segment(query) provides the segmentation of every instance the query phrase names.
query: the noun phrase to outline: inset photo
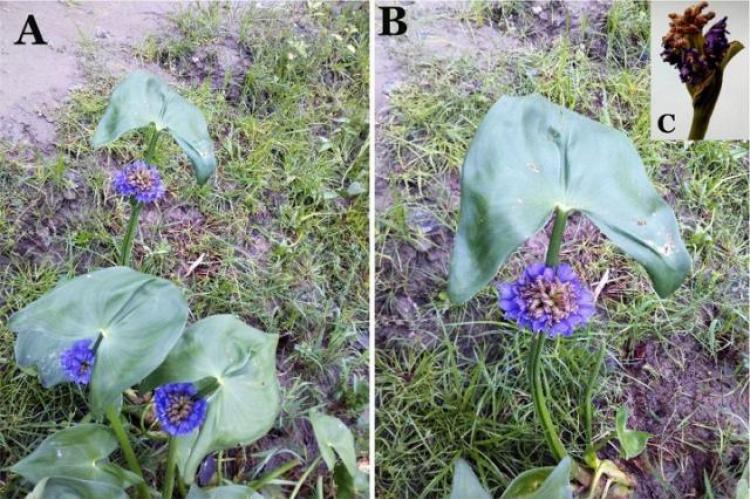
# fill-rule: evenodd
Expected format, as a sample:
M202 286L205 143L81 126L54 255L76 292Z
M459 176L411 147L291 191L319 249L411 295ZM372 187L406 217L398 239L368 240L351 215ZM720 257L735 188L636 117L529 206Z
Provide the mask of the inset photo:
M669 1L651 1L651 138L661 140L747 140L750 136L750 53L747 48L750 2L717 0L709 2Z
M0 498L66 498L75 499L367 497L369 492L368 204L369 164L369 6L367 2L70 2L0 2L4 41L0 55Z
M748 435L748 143L744 141L651 141L649 128L651 64L662 52L650 50L650 11L646 2L380 2L375 6L402 6L405 34L374 37L376 144L376 299L376 490L381 498L634 498L745 497L747 489ZM728 63L742 69L741 58Z

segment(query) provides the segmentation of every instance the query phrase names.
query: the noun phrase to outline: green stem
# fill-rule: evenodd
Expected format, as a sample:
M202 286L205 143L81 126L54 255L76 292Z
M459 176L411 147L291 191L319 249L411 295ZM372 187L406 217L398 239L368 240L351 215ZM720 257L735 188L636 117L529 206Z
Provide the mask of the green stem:
M688 90L693 101L693 114L690 131L689 130L688 140L702 140L705 136L710 120L721 91L723 80L723 73L729 61L745 47L739 41L732 41L729 46L719 66L707 80L697 85L688 85Z
M130 202L131 206L131 214L125 236L122 243L119 260L120 266L129 266L132 251L132 247L138 223L139 215L143 208L143 204L131 198ZM147 148L144 155L145 162L152 163L156 153L156 148L160 132L153 127L150 132Z
M600 464L595 471L593 478L589 487L589 493L586 499L594 499L597 487L602 475L603 471L602 465Z
M529 381L536 415L539 419L543 429L545 439L553 455L557 461L562 460L567 454L566 450L559 437L547 406L541 374L541 356L543 352L546 335L542 332L538 332L533 342L529 359ZM567 212L557 208L556 215L546 257L546 266L555 266L559 264L559 254L567 216Z
M692 120L688 138L688 140L700 140L704 139L716 101L717 100L713 100L708 107L701 106L699 107L694 107Z
M606 350L603 344L599 350L595 366L590 375L590 378L585 390L583 403L584 421L587 444L586 448L589 449L593 448L593 390L604 360L606 351Z
M295 499L297 496L307 478L318 465L322 457L318 456L303 474L297 482L294 489L288 499Z
M125 266L129 266L133 243L140 213L143 207L143 204L131 198L131 214L126 233L122 243L120 258L120 265Z
M530 383L535 412L541 423L546 441L553 455L557 461L562 460L567 454L566 450L559 437L557 431L547 407L546 398L541 378L541 354L542 354L546 337L542 331L536 334L530 355L529 381Z
M272 481L280 477L290 470L300 465L300 461L294 459L280 466L266 475L258 479L248 483L249 487L255 490L259 490Z
M143 478L143 473L129 440L121 419L119 411L113 406L106 409L106 416L117 439L130 470L139 476L141 480L137 485L138 494L141 499L148 499L150 496L145 482Z
M188 493L184 481L179 473L179 469L176 475L176 480L178 491L182 498L187 497Z
M173 437L170 437L168 444L168 454L166 466L166 475L163 495L163 499L172 499L175 479L175 472L176 468L175 464L176 456L176 447Z
M555 213L556 213L555 219L546 256L546 265L551 267L559 264L559 254L567 218L567 212L557 208Z
M156 151L156 147L158 140L159 135L159 131L152 127L147 148L144 157L145 162L152 163L154 159Z

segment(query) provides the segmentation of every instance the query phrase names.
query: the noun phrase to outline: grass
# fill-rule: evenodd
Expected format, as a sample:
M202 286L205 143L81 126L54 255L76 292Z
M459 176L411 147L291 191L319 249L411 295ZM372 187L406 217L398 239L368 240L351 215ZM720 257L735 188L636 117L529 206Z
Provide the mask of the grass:
M133 257L140 269L172 280L184 289L195 319L217 313L234 313L258 328L281 336L277 364L283 391L283 411L270 435L249 448L224 452L224 478L238 481L257 479L295 456L302 463L282 477L295 483L318 454L306 415L313 407L338 416L354 429L361 453L367 449L367 248L367 193L360 187L368 185L368 12L365 4L256 7L214 3L180 10L171 18L167 36L146 38L135 55L178 86L182 94L204 112L215 144L219 168L206 186L197 187L183 153L170 139L163 139L157 160L169 189L165 201L143 213ZM142 153L144 147L135 133L100 151L91 151L89 140L118 76L108 72L91 46L85 60L87 80L58 114L58 152L51 157L8 144L0 144L0 323L0 468L18 461L52 431L78 421L86 412L83 394L67 385L44 391L35 378L18 371L13 360L13 335L4 324L10 315L55 285L59 279L114 264L118 245L129 215L128 204L114 196L109 181L114 170ZM18 478L0 470L0 496L21 497L23 486ZM140 441L137 450L150 476L158 475L156 449ZM309 475L302 492L313 489L322 466Z
M386 161L378 165L377 175L385 187L377 194L383 200L377 228L376 477L379 497L440 497L449 494L454 459L467 457L483 483L498 497L512 478L530 467L553 464L532 409L524 365L530 337L502 320L491 285L462 307L450 304L445 293L453 230L457 223L460 164L481 118L500 95L539 93L582 114L626 131L636 146L657 189L675 210L694 265L688 280L671 299L657 298L643 269L608 242L593 226L577 216L568 227L562 254L593 287L608 274L594 325L569 340L551 342L544 361L552 411L571 453L581 455L582 425L577 408L598 347L606 342L608 352L605 372L595 391L595 433L601 435L614 426L614 409L621 404L632 406L637 397L669 387L678 398L657 408L668 413L654 416L639 406L631 425L662 423L663 431L654 438L639 468L623 462L623 468L638 477L640 497L679 497L695 478L702 491L704 471L715 495L730 494L747 460L747 376L748 146L746 142L667 143L649 140L648 10L646 4L621 1L567 18L569 29L545 22L529 3L476 3L466 8L422 9L420 23L439 32L441 24L458 18L468 32L490 25L508 44L507 51L478 52L465 40L464 56L448 59L431 51L429 44L400 43L394 53L406 75L390 94L389 113L378 126ZM544 259L545 235L534 238L499 271L497 282L513 278L527 261ZM710 416L703 413L695 393L711 392L723 407ZM727 386L711 385L710 379L723 370L729 371ZM553 19L566 15L554 1L544 7ZM686 370L701 365L703 379L691 380ZM652 365L639 360L645 347ZM610 446L604 454L616 458L616 448Z

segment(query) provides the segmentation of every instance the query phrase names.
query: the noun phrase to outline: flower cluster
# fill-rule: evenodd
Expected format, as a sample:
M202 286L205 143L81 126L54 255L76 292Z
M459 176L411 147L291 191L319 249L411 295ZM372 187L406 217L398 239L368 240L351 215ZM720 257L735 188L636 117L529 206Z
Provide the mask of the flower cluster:
M729 47L729 43L727 37L728 32L726 28L727 17L724 17L712 26L705 35L704 52L705 56L709 62L709 66L714 67L718 67L723 59Z
M578 327L586 323L594 312L593 296L589 289L580 281L570 266L565 264L550 268L542 263L535 263L526 268L523 274L518 280L498 286L500 308L504 311L506 319L514 321L522 327L538 332L543 332L552 337L560 335L569 336Z
M60 361L63 372L67 379L78 384L89 384L96 356L94 351L91 348L91 340L83 339L75 342L70 348L63 351L60 357Z
M196 428L201 425L206 416L207 404L206 400L199 396L197 389L192 383L170 383L159 387L154 391L155 414L163 430L173 436L185 435L190 433Z
M165 191L163 183L157 169L141 160L137 160L129 164L116 174L114 178L113 185L116 192L121 196L134 199L140 203L149 204L155 202L163 196Z
M715 23L704 36L703 29L708 22L716 16L714 12L702 12L708 6L708 2L701 2L686 9L682 15L675 13L669 14L670 20L670 31L661 39L664 50L661 54L663 60L678 69L681 80L685 83L693 85L703 81L716 69L720 66L729 46L726 27L726 17Z

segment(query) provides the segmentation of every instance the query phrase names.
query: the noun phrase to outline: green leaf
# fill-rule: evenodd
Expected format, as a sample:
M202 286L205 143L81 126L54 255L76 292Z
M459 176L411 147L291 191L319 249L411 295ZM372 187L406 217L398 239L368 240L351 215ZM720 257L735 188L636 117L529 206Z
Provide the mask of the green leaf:
M230 485L204 489L199 488L193 485L190 489L186 499L264 499L264 496L256 492L248 487L236 485Z
M450 499L492 499L487 490L481 484L468 463L462 459L458 459L455 463L453 480Z
M189 435L176 438L178 466L187 483L192 483L197 468L205 456L211 452L239 445L248 445L267 433L274 424L280 405L275 366L275 354L278 336L265 333L247 325L232 315L214 315L190 325L160 367L145 380L142 389L150 389L171 382L192 382L202 384L207 379L218 388L207 397L208 407L205 421L200 428Z
M452 259L448 289L452 301L462 304L492 279L507 257L525 241L542 228L555 208L581 211L614 243L645 266L657 293L662 297L671 294L685 278L690 266L690 258L682 241L674 214L649 182L639 155L628 138L624 134L550 102L540 96L506 97L500 99L487 114L476 133L463 165L461 187L461 211Z
M334 469L334 473L333 477L336 488L336 499L354 499L356 496L354 481L353 477L342 463L337 463Z
M721 71L725 70L726 67L729 62L736 55L745 47L741 42L737 41L732 41L729 45L721 62L720 67Z
M106 483L94 481L71 478L59 477L49 477L43 479L36 485L31 493L26 496L26 499L89 499L93 498L100 499L127 499L128 497L123 488Z
M10 329L18 334L15 349L16 362L22 367L32 367L38 372L45 388L66 381L60 362L60 354L77 340L88 339L94 343L101 334L101 341L96 351L96 360L89 385L91 410L96 414L102 414L108 406L119 403L122 392L140 381L160 365L181 334L187 319L188 309L182 293L173 283L124 267L112 267L74 278L58 286L14 315L9 322Z
M107 457L118 447L117 439L106 426L95 424L81 424L55 433L46 438L33 452L10 468L11 471L34 483L39 482L48 477L60 477L98 482L122 488L126 488L140 481L138 476L108 461Z
M206 120L200 110L186 100L155 76L147 72L139 70L130 74L113 90L106 112L97 127L92 142L93 148L99 148L115 140L127 132L154 124L157 130L165 129L169 132L191 161L198 184L204 184L216 167L213 144L208 132Z
M337 418L314 411L312 411L309 416L320 452L329 470L334 470L336 462L336 455L337 453L352 478L357 474L356 455L353 435L347 426Z
M533 468L522 473L513 480L503 494L500 499L572 499L572 488L570 484L570 480L572 461L567 455L556 467Z
M616 432L621 448L621 455L626 459L630 459L636 457L645 450L648 440L651 436L649 433L627 429L626 426L628 414L628 409L624 406L620 406L616 413Z

